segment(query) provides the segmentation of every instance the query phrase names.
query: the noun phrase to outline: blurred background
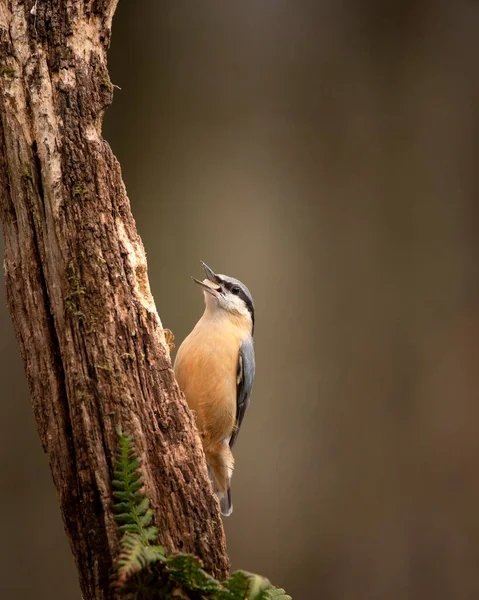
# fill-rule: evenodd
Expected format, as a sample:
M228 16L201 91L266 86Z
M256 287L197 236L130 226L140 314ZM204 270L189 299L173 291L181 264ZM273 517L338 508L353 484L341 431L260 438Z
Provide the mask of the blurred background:
M287 589L296 600L475 599L479 597L479 83L479 4L470 2L316 0L312 2L192 0L119 1L109 61L112 82L120 87L106 116L104 132L120 162L138 226L148 254L150 280L161 319L181 343L202 313L204 300L189 278L201 275L200 260L247 283L256 301L257 376L251 404L236 449L236 470L233 482L234 514L225 523L232 567L258 572ZM38 440L22 367L3 294L0 306L0 372L3 411L0 423L0 508L2 597L20 599L79 600L80 594L47 463Z

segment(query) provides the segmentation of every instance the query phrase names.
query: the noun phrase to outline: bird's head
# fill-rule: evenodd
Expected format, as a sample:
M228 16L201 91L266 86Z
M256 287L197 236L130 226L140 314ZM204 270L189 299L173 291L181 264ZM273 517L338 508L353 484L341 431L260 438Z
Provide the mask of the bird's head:
M251 333L253 333L254 327L254 305L252 296L249 290L243 283L236 279L225 275L217 274L203 262L201 262L207 277L202 281L192 278L204 291L205 302L207 310L214 313L222 314L222 310L226 314L234 318L242 318L251 322Z

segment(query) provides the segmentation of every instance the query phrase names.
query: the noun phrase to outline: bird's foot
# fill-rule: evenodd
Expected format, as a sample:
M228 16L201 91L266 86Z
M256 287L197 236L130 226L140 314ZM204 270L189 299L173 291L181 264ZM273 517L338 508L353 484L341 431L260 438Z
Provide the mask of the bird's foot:
M169 348L170 353L174 350L175 346L173 342L175 338L175 337L171 330L169 329L164 329L163 331L164 333L166 342Z

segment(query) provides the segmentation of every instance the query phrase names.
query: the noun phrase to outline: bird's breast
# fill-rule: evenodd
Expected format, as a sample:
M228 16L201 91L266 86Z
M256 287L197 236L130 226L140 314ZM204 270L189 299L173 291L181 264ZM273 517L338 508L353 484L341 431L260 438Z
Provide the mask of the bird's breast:
M213 439L222 439L229 436L233 429L236 417L236 378L239 350L241 342L241 333L234 328L200 321L180 347L175 362L175 374L180 388L184 393L189 407L196 412L198 430L204 435Z

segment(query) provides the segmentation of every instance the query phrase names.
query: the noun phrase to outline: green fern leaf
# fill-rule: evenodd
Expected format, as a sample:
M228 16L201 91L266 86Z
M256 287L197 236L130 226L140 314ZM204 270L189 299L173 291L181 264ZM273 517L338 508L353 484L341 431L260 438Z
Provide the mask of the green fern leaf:
M180 584L185 590L195 592L200 592L204 595L210 594L221 590L221 585L214 578L209 575L202 569L201 564L198 559L191 555L178 553L168 558L167 561L168 570L172 579Z
M133 480L129 483L128 491L133 494L134 494L142 487L143 483L143 479L141 476L139 479Z
M268 579L256 574L250 574L250 600L265 600L263 593L268 588L272 587Z
M113 493L114 497L124 501L127 502L135 501L135 497L130 491L126 491L117 489Z
M140 461L135 452L131 437L124 435L118 428L119 446L114 466L113 493L115 518L123 535L121 541L121 552L118 558L116 584L128 593L133 590L134 597L157 598L170 598L173 584L175 594L190 594L203 600L293 600L280 588L274 588L266 578L243 571L235 571L227 581L220 583L204 571L200 562L195 556L178 553L166 558L165 548L156 544L158 536L158 529L153 524L153 512L150 507L150 501L142 493L143 479L140 470ZM158 572L150 567L159 564L167 566L166 571L158 579ZM163 575L167 576L166 583Z
M148 498L144 497L139 503L137 507L138 514L142 514L146 513L149 508L150 502Z
M115 503L113 507L115 512L119 514L126 513L129 511L130 506L128 502L115 502Z
M122 539L122 551L117 562L117 575L116 584L121 587L129 579L142 568L141 562L141 556L144 547L141 540L138 536L126 535Z
M113 489L115 518L123 535L121 543L122 551L118 561L118 581L122 584L135 573L139 572L149 564L158 561L160 554L164 559L164 550L159 546L150 545L156 541L158 536L158 530L151 524L153 520L153 511L149 508L150 502L141 491L143 483L143 477L139 471L140 461L134 450L131 437L123 434L120 429L116 429L119 436L119 448L114 467L115 477L112 482Z
M271 588L265 591L266 595L266 600L292 600L292 597L290 595L286 594L285 590L281 588Z
M165 562L166 558L163 546L145 546L141 537L135 534L125 534L122 539L122 551L118 560L117 577L116 583L120 588L135 575L156 563L161 562Z
M131 519L131 514L128 512L125 512L114 515L114 517L115 521L119 523L129 523Z
M153 513L150 509L148 512L143 515L140 515L139 518L140 525L143 527L148 527L151 523L153 519Z
M274 587L268 579L256 574L251 573L244 571L237 571L224 583L224 587L232 593L232 596L225 596L219 595L218 600L251 600L293 600L287 595L283 589Z
M232 574L228 580L223 583L224 589L219 591L215 597L215 600L247 600L250 587L250 582L249 575L242 571L237 571Z
M141 532L139 527L137 523L125 523L119 527L120 531L125 532L135 533L141 537Z
M158 536L158 531L156 527L152 526L143 529L143 534L144 538L147 542L149 545L149 542L154 542L157 540Z

